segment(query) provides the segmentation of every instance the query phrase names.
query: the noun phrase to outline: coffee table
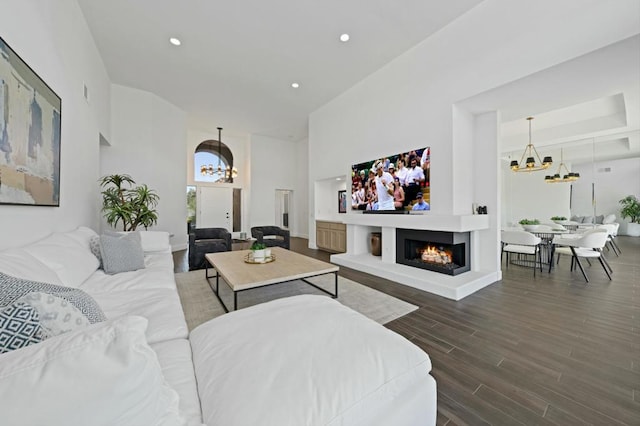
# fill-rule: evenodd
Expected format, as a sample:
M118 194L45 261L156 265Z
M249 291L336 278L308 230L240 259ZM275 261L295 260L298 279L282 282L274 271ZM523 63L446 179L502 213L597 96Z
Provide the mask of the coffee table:
M278 247L272 247L272 252L276 260L270 263L258 264L248 264L244 260L250 250L210 253L205 255L207 262L217 271L215 289L211 283L208 264L205 271L207 281L226 312L230 311L219 296L219 280L221 276L233 292L233 310L237 310L237 293L253 289L298 280L302 281L328 294L334 298L338 298L338 266ZM335 275L335 292L332 293L306 280L308 278L332 273Z

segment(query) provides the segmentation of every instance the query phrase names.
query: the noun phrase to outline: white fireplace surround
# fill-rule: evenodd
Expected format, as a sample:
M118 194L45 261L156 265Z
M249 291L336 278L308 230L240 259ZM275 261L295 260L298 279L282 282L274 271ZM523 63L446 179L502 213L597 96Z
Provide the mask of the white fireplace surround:
M347 225L347 253L331 255L331 262L442 296L454 300L459 300L480 289L501 279L499 271L482 269L479 258L481 232L488 232L490 225L489 215L436 215L432 214L388 215L378 215L348 214L342 217L342 222ZM396 228L423 230L458 232L470 232L471 242L471 270L456 276L449 276L396 263ZM382 256L371 255L370 237L372 232L382 232Z

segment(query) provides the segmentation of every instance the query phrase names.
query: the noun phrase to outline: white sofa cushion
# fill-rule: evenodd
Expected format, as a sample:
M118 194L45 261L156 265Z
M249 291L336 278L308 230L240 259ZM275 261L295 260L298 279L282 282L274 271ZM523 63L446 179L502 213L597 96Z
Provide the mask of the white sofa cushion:
M81 286L82 289L90 293L97 293L126 290L132 290L136 289L141 290L158 288L175 289L176 285L173 270L173 265L170 254L154 254L145 256L145 268L140 270L125 272L113 275L105 274L103 270L98 270L89 277Z
M349 411L356 406L358 411L375 409L377 398L369 400L372 395L395 388L405 374L413 374L417 369L423 373L431 371L430 359L424 352L404 338L334 300L323 296L305 295L286 298L239 310L208 321L192 331L190 338L204 422L211 425L298 425L309 424L326 425L337 417L350 418ZM364 424L355 421L331 424Z
M76 288L89 277L92 273L96 271L99 265L99 261L91 252L89 246L89 241L93 232L87 228L80 227L74 231L61 233L56 233L23 248L29 253L56 273L63 285Z
M144 336L147 320L137 317L128 317L89 326L83 329L57 336L40 343L0 356L0 392L2 396L2 423L10 425L46 425L50 426L85 425L185 425L178 411L178 394L165 383L156 354L146 342Z
M156 352L165 379L170 386L177 391L180 396L179 406L181 415L184 417L188 425L200 425L202 421L200 402L197 391L196 381L193 368L191 348L188 340L184 339L174 339L167 341L151 344L151 348Z
M147 340L150 344L173 339L183 339L188 337L188 330L178 293L174 286L174 289L163 289L153 288L145 290L141 289L104 292L98 293L89 293L100 305L107 318L111 319L131 315L139 315L149 320L149 324L146 332Z

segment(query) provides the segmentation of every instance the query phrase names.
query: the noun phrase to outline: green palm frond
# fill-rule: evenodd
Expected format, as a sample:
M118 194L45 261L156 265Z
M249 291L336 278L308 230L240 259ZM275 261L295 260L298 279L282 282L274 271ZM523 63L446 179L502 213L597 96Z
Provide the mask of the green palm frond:
M145 184L139 186L135 186L135 182L129 175L123 174L115 174L102 177L99 181L100 185L103 189L102 194L103 203L102 212L108 224L115 228L121 223L124 231L133 231L139 226L144 226L145 229L157 223L158 217L155 208L158 205L159 197L155 191L151 189Z

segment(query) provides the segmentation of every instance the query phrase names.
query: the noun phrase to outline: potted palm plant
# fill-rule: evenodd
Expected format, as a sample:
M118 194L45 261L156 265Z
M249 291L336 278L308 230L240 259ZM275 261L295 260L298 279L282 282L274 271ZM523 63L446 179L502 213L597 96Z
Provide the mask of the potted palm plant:
M102 212L108 224L115 228L121 223L124 231L135 231L138 226L143 226L145 229L157 223L158 217L157 212L155 209L159 201L159 197L154 190L148 188L145 184L137 186L134 180L128 174L114 174L105 176L100 179L100 185L103 189L101 193L103 200Z
M630 221L627 225L627 235L634 236L640 236L640 203L636 196L632 195L629 195L624 198L618 201L622 206L621 211L621 217L625 219L629 218Z

